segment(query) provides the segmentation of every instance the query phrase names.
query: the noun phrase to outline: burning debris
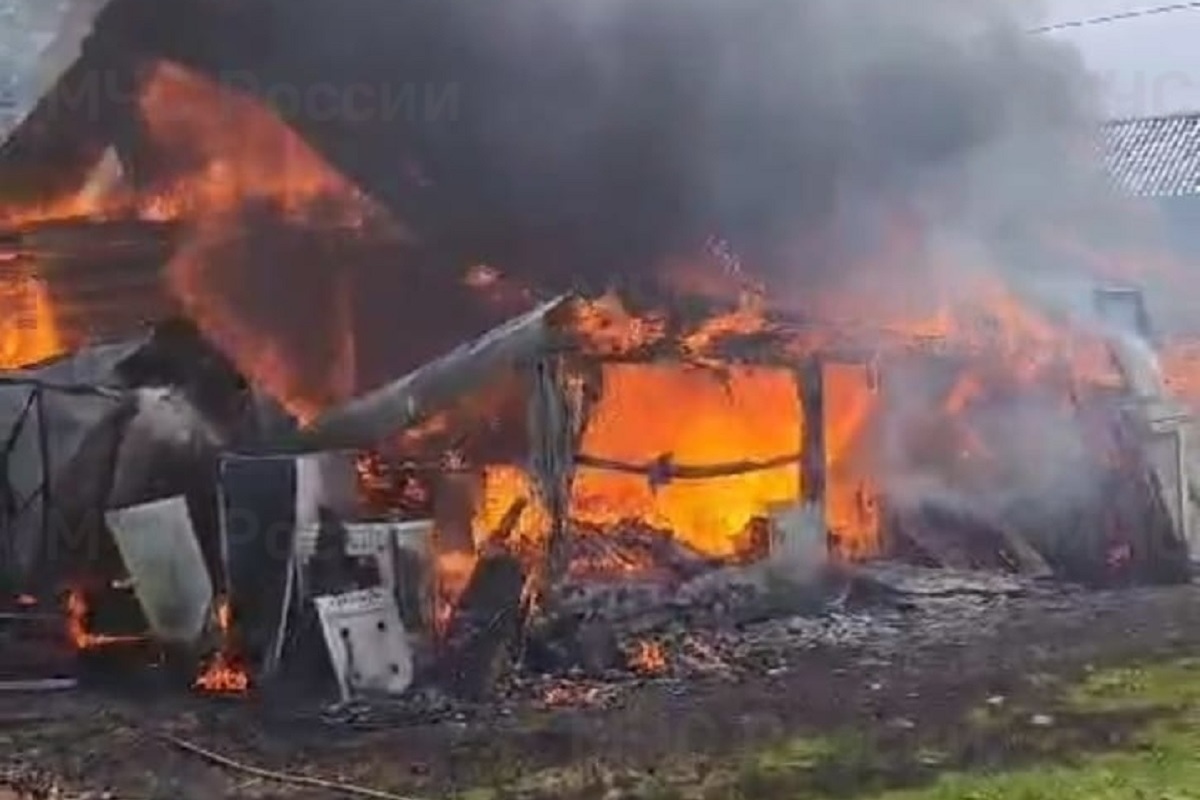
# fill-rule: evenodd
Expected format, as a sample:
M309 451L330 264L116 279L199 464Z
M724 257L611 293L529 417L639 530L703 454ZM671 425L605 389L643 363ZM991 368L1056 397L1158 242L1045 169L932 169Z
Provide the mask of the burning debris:
M229 603L222 598L216 606L217 630L219 634L219 644L218 648L196 679L194 686L202 691L215 694L241 694L249 689L249 676L238 654L235 643L232 616Z
M11 405L5 461L4 551L0 572L9 595L23 597L30 613L62 612L65 636L80 653L110 650L144 651L196 646L210 627L213 597L209 576L217 563L212 514L204 509L213 487L207 472L222 448L254 440L256 426L248 414L249 391L239 375L186 324L169 324L131 343L95 346L2 376Z
M830 328L831 338L813 347L810 323L764 314L749 325L749 306L732 312L655 310L651 327L611 296L598 303L574 296L555 299L380 389L330 411L281 439L246 438L247 392L234 371L209 370L203 381L162 371L173 356L161 333L143 346L89 353L44 367L33 388L49 392L54 374L91 375L112 389L89 389L127 414L104 440L118 469L77 518L115 507L102 518L117 552L106 573L78 559L56 565L59 575L89 570L92 588L128 580L143 615L143 629L118 634L93 630L83 593L72 591L67 611L78 647L155 642L162 651L190 653L196 689L216 694L245 692L255 679L305 682L331 673L343 700L431 682L460 697L480 699L517 666L554 674L666 674L678 657L661 646L664 630L717 630L815 611L843 602L859 563L891 558L937 567L1098 582L1179 579L1188 573L1187 472L1178 427L1144 350L1123 346L1125 334L1063 329L1062 342L1095 340L1113 353L1117 384L1047 360L1047 374L985 361L1018 341L905 339ZM1009 477L1027 455L987 424L996 413L1025 413L1031 405L1072 425L1080 471L1102 478L1073 511L1091 533L1045 532L1063 498L1026 495L1021 509L970 501L980 493L1027 488ZM155 379L169 398L203 390L204 402L164 416L154 394L130 382ZM190 482L153 481L182 456ZM928 405L912 409L914 376L923 376ZM673 414L646 413L648 397L673 405ZM94 461L72 473L86 481L107 461ZM256 440L263 454L229 452Z
M554 3L520 0L469 10L412 12L411 31L456 36L483 106L453 129L386 136L388 158L363 165L368 124L315 126L223 81L201 43L253 10L184 5L197 30L160 42L157 12L137 0L112 0L80 58L0 150L0 175L15 169L14 199L0 207L0 305L16 322L0 329L0 423L6 426L0 565L6 595L34 597L39 614L64 602L64 629L81 652L128 648L136 662L177 666L197 691L236 695L263 684L335 687L343 704L433 685L470 700L532 675L659 676L725 670L728 659L700 633L748 628L840 608L864 586L888 586L878 562L921 564L946 584L1056 579L1101 585L1188 579L1193 552L1188 416L1171 401L1140 291L1104 288L1044 228L1094 233L1118 205L1075 220L1097 177L1074 157L1087 113L1080 76L1058 51L1032 44L994 3L917 3L901 17L881 0L840 3ZM108 314L79 308L94 272L132 276L145 316L189 319L122 345L92 345ZM124 87L86 128L66 132L47 116L99 60ZM583 103L556 90L560 75L575 76ZM494 32L519 32L528 46L515 53ZM603 268L605 292L579 293Z

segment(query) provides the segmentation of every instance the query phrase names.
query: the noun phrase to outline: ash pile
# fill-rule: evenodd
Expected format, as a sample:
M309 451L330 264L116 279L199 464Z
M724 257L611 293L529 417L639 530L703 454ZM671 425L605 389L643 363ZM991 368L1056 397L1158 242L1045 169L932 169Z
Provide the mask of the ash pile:
M879 649L898 644L904 608L969 619L977 605L1081 583L1103 586L1189 581L1191 488L1184 435L1189 420L1165 399L1145 337L1126 330L1105 335L1122 382L1078 393L1070 414L1087 417L1099 480L1086 503L1040 515L971 504L965 489L946 480L926 491L929 474L871 472L872 426L862 424L848 441L838 403L846 403L845 355L816 352L797 363L780 343L795 332L777 320L713 336L704 359L687 347L687 320L677 321L678 335L614 353L596 301L565 295L301 426L257 393L189 324L164 325L137 341L92 348L2 376L5 422L4 623L11 681L151 672L195 691L222 694L275 691L344 709L386 708L403 720L519 695L550 703L603 704L623 687L647 679L682 682L786 669L790 658L813 649ZM682 385L702 414L663 434L635 406ZM878 396L875 414L886 418L888 384L876 378L850 387ZM769 405L765 443L746 431L744 415ZM699 462L683 456L715 442L741 457ZM995 472L972 475L988 493L1006 485ZM932 375L947 368L944 356L922 353ZM880 352L909 370L912 355ZM707 327L715 317L708 309L691 323ZM950 404L941 396L930 407L942 415ZM937 462L956 475L961 461Z

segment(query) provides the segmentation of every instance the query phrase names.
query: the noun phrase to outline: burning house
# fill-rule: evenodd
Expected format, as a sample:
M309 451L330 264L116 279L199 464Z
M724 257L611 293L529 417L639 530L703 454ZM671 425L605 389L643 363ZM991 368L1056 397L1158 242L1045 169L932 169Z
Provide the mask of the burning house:
M552 670L654 659L637 643L665 619L736 620L822 601L851 574L878 560L1104 584L1187 579L1192 545L1184 415L1160 372L1143 274L1112 254L1142 244L1092 160L1085 84L1067 55L1023 39L1019 26L985 2L951 11L932 1L902 18L872 0L870 20L827 4L627 3L371 4L331 21L318 2L174 3L115 0L76 8L50 58L45 86L0 147L0 291L6 457L2 572L13 597L66 605L78 643L182 645L203 689L244 689L246 667L265 677L288 671L315 642L347 695L362 687L400 692L425 671L474 694L517 640L526 659ZM162 318L183 320L121 346L96 344ZM48 546L68 532L72 542L99 543L87 559Z

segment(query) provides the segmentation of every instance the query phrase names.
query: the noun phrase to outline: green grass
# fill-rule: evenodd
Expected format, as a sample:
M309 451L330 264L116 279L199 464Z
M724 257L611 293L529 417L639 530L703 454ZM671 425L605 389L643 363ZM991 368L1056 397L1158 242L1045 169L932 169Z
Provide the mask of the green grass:
M915 789L860 795L875 800L1175 800L1200 796L1200 661L1186 660L1095 672L1065 693L1060 711L1071 715L1071 724L1082 724L1115 712L1140 712L1148 722L1133 734L1120 750L1079 755L1071 764L1047 763L987 775L962 771L941 775L930 785Z
M1184 711L1188 709L1200 709L1200 659L1182 659L1153 665L1112 669L1092 673L1067 693L1067 701L1074 708L1086 711L1153 710L1172 711Z
M859 796L876 800L1102 800L1200 798L1200 737L1193 723L1190 730L1158 730L1146 736L1132 751L1089 755L1072 765L1044 765L994 774L952 773L940 776L931 785L917 789L885 792Z
M1200 800L1200 660L1180 660L1090 673L1076 684L1031 681L1029 697L965 709L958 724L927 732L918 726L891 731L884 725L820 737L797 737L747 749L736 757L683 756L650 774L593 762L537 773L464 795L473 799L611 797L623 800L1006 800Z

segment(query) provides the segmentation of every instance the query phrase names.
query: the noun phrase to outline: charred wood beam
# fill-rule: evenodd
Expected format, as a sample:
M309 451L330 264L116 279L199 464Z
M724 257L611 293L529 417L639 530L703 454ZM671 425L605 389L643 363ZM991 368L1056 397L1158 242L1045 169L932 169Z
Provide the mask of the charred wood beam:
M797 372L797 377L802 425L801 489L802 500L812 503L823 503L826 492L826 474L824 377L821 360L815 358L807 360Z
M511 657L519 637L521 625L521 599L525 577L518 559L506 553L489 553L480 559L454 613L446 638L446 655L443 661L442 683L455 695L475 700L486 695Z
M740 348L735 346L714 348L712 352L697 354L685 352L677 342L665 342L617 354L598 354L594 357L599 363L616 365L627 364L644 364L668 362L702 365L717 359L722 365L736 365L789 368L794 365L795 360L781 344L779 340L772 340L768 346L756 342L754 347Z
M674 463L669 454L649 462L637 464L583 454L576 456L576 462L579 466L647 477L655 485L664 485L674 480L703 480L737 476L755 472L767 471L794 464L803 463L802 453L794 453L763 460L746 460L706 465L683 465Z
M146 252L166 256L175 243L181 226L178 222L124 219L99 221L74 219L33 223L17 229L0 230L0 253L10 257L24 256L87 261L89 273L95 269L111 264L110 270L121 268L111 260Z
M1045 559L1021 535L1007 527L1003 521L986 517L965 508L957 508L928 502L894 511L889 521L890 532L897 541L906 540L927 560L939 567L963 570L991 570L1002 569L1033 577L1048 577L1052 571Z
M538 576L542 583L534 588L547 602L553 602L553 589L565 576L568 565L567 553L569 530L567 523L570 501L570 488L574 475L579 430L583 424L565 389L564 359L553 356L538 361L534 373L534 382L528 408L531 464L541 499L550 517L543 574Z
M494 531L489 535L486 547L503 547L511 537L529 503L527 498L521 497L512 502Z

